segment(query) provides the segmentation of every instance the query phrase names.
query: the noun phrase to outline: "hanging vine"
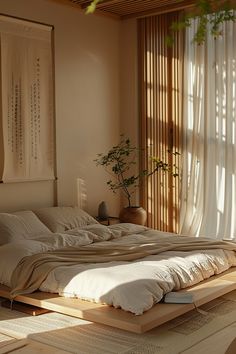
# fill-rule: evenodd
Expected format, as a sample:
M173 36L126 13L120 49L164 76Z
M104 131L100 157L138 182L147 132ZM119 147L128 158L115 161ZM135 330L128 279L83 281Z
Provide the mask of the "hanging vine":
M190 13L184 14L182 18L178 21L172 23L170 27L170 33L167 37L167 44L171 46L173 43L173 32L180 31L185 29L191 26L191 19L198 18L198 24L195 33L193 37L193 41L199 45L203 44L205 41L207 32L210 32L214 39L222 35L223 28L223 24L227 21L236 21L236 14L234 10L236 7L231 4L231 1L226 1L216 8L215 7L215 2L207 0L198 0L195 7L196 11L194 14Z
M195 9L195 13L188 13L184 15L178 22L173 22L170 27L170 33L166 40L167 40L167 44L171 46L173 43L173 32L183 30L191 25L191 19L195 18L199 18L198 24L193 40L195 43L200 44L204 43L206 36L207 31L210 31L211 35L216 38L222 35L222 25L227 21L236 21L236 13L232 10L236 9L236 5L231 0L227 0L222 2L216 6L216 1L208 0L196 0ZM87 8L86 13L93 13L99 3L103 2L103 0L93 0Z

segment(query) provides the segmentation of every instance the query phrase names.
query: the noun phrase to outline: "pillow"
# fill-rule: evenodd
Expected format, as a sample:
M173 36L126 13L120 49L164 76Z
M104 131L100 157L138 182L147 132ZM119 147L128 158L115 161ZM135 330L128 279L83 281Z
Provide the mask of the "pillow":
M28 231L27 235L29 236L26 238L31 238L31 239L36 237L40 234L50 234L52 233L48 227L43 223L40 220L33 211L19 211L17 212L11 213L23 219L27 227Z
M20 211L22 212L10 213L0 213L0 245L15 241L18 241L22 239L32 239L36 237L40 234L45 233L49 234L51 232L37 217L32 211Z
M44 224L53 232L62 232L73 229L92 224L97 224L98 222L91 216L87 213L81 209L77 207L48 207L50 208L45 208L34 210L35 213Z

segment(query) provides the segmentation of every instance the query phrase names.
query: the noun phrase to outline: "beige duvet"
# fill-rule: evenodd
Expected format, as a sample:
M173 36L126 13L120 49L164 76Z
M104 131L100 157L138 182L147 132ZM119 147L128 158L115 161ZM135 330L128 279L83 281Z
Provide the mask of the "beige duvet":
M108 227L100 225L91 225L78 230L73 230L66 234L54 234L46 238L43 235L31 243L27 250L24 243L18 243L17 249L21 250L21 255L9 274L1 281L13 288L12 295L31 292L39 288L44 291L55 292L65 296L73 296L92 301L105 303L134 313L138 315L149 309L163 297L167 292L193 285L215 274L221 273L232 266L236 266L236 244L232 243L199 238L193 238L169 234L130 224L121 224ZM1 249L5 247L5 254L10 253L8 245L0 247L0 267L4 257ZM24 248L28 252L24 257ZM0 273L0 279L5 277ZM29 248L31 253L29 258Z

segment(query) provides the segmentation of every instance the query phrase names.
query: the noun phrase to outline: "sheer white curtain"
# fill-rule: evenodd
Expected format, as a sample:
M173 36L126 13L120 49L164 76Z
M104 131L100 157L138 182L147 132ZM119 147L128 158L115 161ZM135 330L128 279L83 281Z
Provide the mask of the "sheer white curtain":
M219 239L236 237L236 23L231 22L225 23L222 36L214 40L210 33L204 45L193 44L192 40L197 24L197 20L192 20L192 26L186 31L184 86L185 84L184 101L183 134L184 143L183 152L183 165L180 222L180 232L190 235L201 236L206 236Z

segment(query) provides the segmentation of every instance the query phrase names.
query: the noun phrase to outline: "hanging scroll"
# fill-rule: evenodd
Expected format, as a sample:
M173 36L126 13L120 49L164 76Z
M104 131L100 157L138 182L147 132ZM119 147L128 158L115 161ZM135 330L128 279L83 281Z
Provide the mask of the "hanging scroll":
M10 182L44 180L54 179L54 127L53 94L52 57L51 35L52 27L6 17L0 15L1 74L1 111L3 146L3 173L2 178L3 182Z

